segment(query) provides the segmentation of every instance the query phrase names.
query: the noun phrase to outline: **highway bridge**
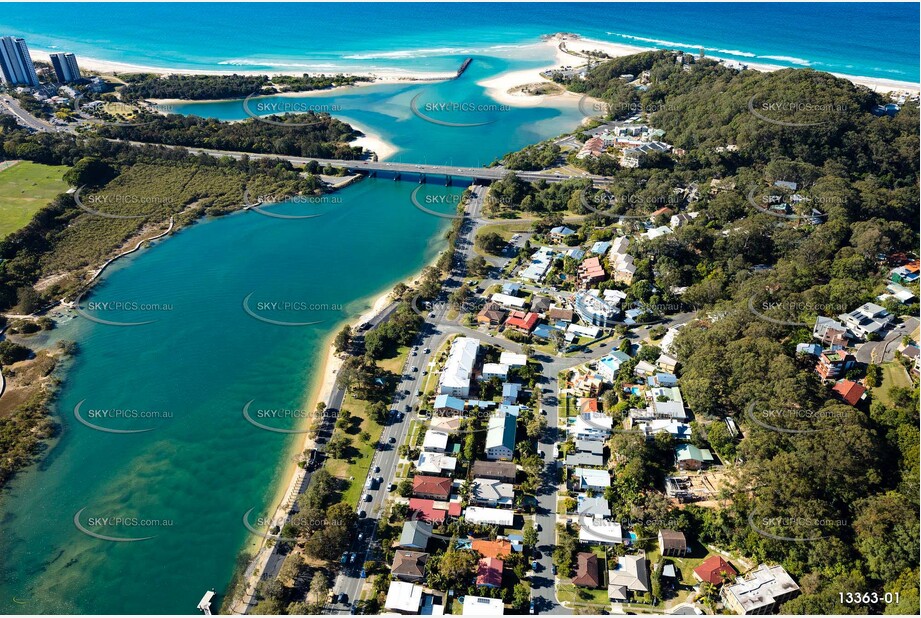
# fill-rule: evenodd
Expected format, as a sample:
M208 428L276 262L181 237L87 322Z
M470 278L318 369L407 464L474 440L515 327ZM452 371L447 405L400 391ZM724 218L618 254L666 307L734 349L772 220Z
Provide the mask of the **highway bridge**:
M217 157L227 156L233 158L249 157L251 159L281 159L289 161L294 165L304 165L313 160L323 167L328 165L371 176L424 183L438 179L446 184L457 178L466 179L485 184L500 179L511 171L501 167L486 168L406 163L391 161L324 159L268 154L258 154L187 147L186 150L194 154L205 154ZM591 180L595 185L602 185L610 182L610 178L586 173L580 174L565 174L542 171L514 171L520 179L530 182L537 182L542 180L553 183L578 178ZM137 146L142 143L134 142Z

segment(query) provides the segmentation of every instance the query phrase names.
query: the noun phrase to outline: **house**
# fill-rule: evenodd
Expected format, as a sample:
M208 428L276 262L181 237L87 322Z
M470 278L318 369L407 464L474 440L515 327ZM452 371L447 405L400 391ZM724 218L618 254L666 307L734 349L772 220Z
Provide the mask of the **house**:
M878 299L882 301L892 298L903 304L906 304L912 301L916 298L915 294L907 288L897 283L891 283L886 286L886 293L880 295Z
M669 222L671 227L675 229L687 224L693 221L694 217L697 213L679 213L671 216Z
M422 446L422 451L426 453L445 453L449 439L449 434L445 432L432 430L428 430L425 434Z
M605 147L604 142L600 137L591 137L583 144L576 156L577 159L596 158L602 155Z
M651 415L653 419L669 419L673 420L684 421L688 419L683 402L679 401L664 401L652 400L650 407Z
M569 467L579 467L583 466L596 467L600 467L604 465L604 460L602 456L584 452L578 452L567 455L565 462L565 465Z
M573 472L573 477L577 482L577 486L579 490L589 490L602 491L611 485L610 473L606 470L598 470L583 468L576 468Z
M439 394L442 394L465 398L469 396L470 383L479 348L479 340L468 337L459 337L453 340L448 358L439 378Z
M577 416L574 423L569 426L569 432L572 437L577 440L587 440L606 441L611 434L613 426L613 419L603 413L582 413Z
M629 254L616 254L615 259L611 260L611 264L614 270L613 275L614 281L620 283L627 285L632 284L636 269L633 256Z
M514 329L524 333L530 333L538 323L540 318L538 314L530 312L518 311L511 311L505 322L506 327Z
M837 350L835 351L825 351L819 357L816 366L816 370L823 379L828 380L833 380L842 376L850 369L856 365L856 358L844 351Z
M502 403L508 405L512 405L516 403L521 390L521 385L516 383L503 383L502 398Z
M598 257L591 257L580 264L577 269L577 275L583 288L588 288L605 280L607 276L602 265Z
M740 615L764 614L775 613L781 604L799 595L800 591L799 587L782 566L768 566L763 564L743 577L738 577L735 584L723 586L721 593L721 597L725 605L731 610Z
M513 550L511 540L499 538L495 540L479 539L474 539L471 543L471 549L478 552L485 558L492 558L503 559L512 554Z
M457 459L442 453L437 453L421 452L419 458L415 465L417 473L432 474L436 475L441 474L446 474L452 476L456 468L457 463Z
M410 511L417 520L426 523L432 524L444 522L449 513L456 516L460 513L450 513L451 505L460 503L450 503L443 501L437 501L432 499L414 498L410 498L408 506Z
M463 400L449 395L437 395L433 406L435 414L445 416L458 415L463 413L465 406Z
M489 616L502 615L504 612L504 605L501 599L496 599L470 595L464 595L463 599L462 616Z
M576 439L574 443L576 448L576 451L589 453L597 455L603 455L604 445L604 441L586 440Z
M549 233L551 239L557 242L563 242L567 238L577 233L575 231L565 226L558 226L551 229Z
M580 396L596 396L600 393L603 383L600 377L596 375L579 373L572 381L572 389L574 393Z
M452 479L447 478L423 475L417 475L413 477L413 496L420 498L426 498L436 500L445 500L449 498L451 491L452 483Z
M575 312L584 323L599 327L606 328L615 326L621 311L615 306L600 298L596 295L589 292L581 291L575 295L573 304Z
M439 416L435 415L430 421L429 424L431 430L441 431L450 434L454 434L459 430L463 420L461 416L456 415L448 416Z
M656 366L649 362L644 360L640 360L636 365L634 369L634 373L636 376L644 378L653 374L656 372Z
M501 526L512 526L514 521L514 512L510 510L484 507L469 506L464 512L464 519L468 522L475 525L480 524L485 524Z
M808 355L818 357L822 351L822 346L816 343L800 343L796 345L795 351L797 356Z
M548 310L549 310L552 301L548 298L543 296L534 296L531 302L530 311L534 313L542 314Z
M581 260L585 255L585 251L578 247L572 247L567 250L564 253L565 256L577 261Z
M525 366L527 362L527 356L524 354L515 353L504 351L500 355L499 362L510 367L516 367Z
M578 496L577 505L577 511L579 516L588 516L592 518L599 517L610 517L611 513L608 501L602 497L589 497L583 494Z
M683 532L664 529L660 529L658 533L658 543L661 556L677 556L682 557L686 555L688 551L687 541Z
M600 515L593 515L579 517L579 541L583 543L592 544L603 544L610 545L625 544L628 540L624 535L621 524L618 522L612 521Z
M598 413L599 410L598 399L593 397L591 398L583 398L579 399L579 403L580 413L584 414L591 413Z
M517 295L521 288L521 284L513 282L509 282L502 284L502 293L511 296L517 296Z
M428 542L433 532L433 527L431 523L415 520L405 522L403 526L398 544L399 548L413 549L423 551L427 548Z
M737 571L728 562L718 555L712 555L705 560L697 567L692 571L696 580L703 582L707 582L715 586L720 586L726 579L730 580L738 575Z
M841 380L834 385L833 392L845 402L852 406L856 406L865 397L866 389L862 384L849 380Z
M630 360L630 356L619 350L615 350L598 360L598 366L597 370L599 375L607 382L613 383L614 382L622 364Z
M646 238L649 240L653 240L655 239L673 233L670 227L664 226L660 226L648 230L642 234Z
M392 581L389 587L385 604L386 609L399 614L418 614L422 601L423 587L417 584L401 581Z
M517 416L500 412L490 417L488 425L485 448L486 459L511 461L514 455L516 432Z
M616 569L608 571L608 597L613 601L627 601L635 594L642 594L650 591L647 560L643 554L627 555L619 558L619 562Z
M477 315L476 319L478 324L491 325L497 325L503 322L506 316L506 311L498 304L491 302L485 305Z
M496 461L486 461L478 460L473 463L472 470L472 474L474 478L492 479L507 483L514 483L516 479L517 469L515 463Z
M546 315L547 319L554 322L558 322L571 323L573 320L574 312L570 309L553 306L549 310Z
M669 388L676 387L678 383L677 375L676 377L674 373L663 373L659 372L647 378L647 383L650 387L657 388Z
M822 316L818 316L813 330L813 337L819 341L825 346L836 349L848 346L848 331L846 326L840 322L831 318Z
M428 553L406 550L397 550L394 555L392 566L392 575L399 580L407 582L422 582L425 576L425 567L427 562L430 557Z
M485 363L482 370L481 379L486 380L496 378L503 381L507 379L508 375L509 366L501 363Z
M569 324L566 329L566 341L572 343L577 338L587 338L591 340L597 339L600 335L601 331L599 327L595 326L589 326L574 324Z
M678 364L678 360L668 355L662 354L657 361L657 366L664 371L669 373L674 374L677 368Z
M862 338L866 338L868 335L877 334L884 330L892 322L893 317L885 308L873 303L866 303L849 313L839 315L838 317L855 337Z
M501 293L497 293L492 295L491 299L492 303L511 309L523 309L526 305L526 299Z
M577 554L577 565L576 572L571 581L573 585L591 588L597 588L600 584L598 564L598 558L594 553L588 552L581 552Z
M650 213L648 218L650 222L654 222L659 217L666 217L670 218L674 213L672 209L666 206L667 207L662 207Z
M689 425L670 419L654 419L638 424L638 430L642 431L647 439L652 438L659 433L667 433L677 440L689 440L692 434L692 431Z
M679 470L699 470L711 464L714 460L713 456L709 449L702 449L690 444L683 444L676 447L675 451L676 455L676 465Z
M777 180L772 184L776 187L784 189L791 191L796 191L798 187L797 183L789 181L781 180Z
M890 280L896 283L905 284L909 284L918 280L921 275L921 262L917 260L904 265L894 268L890 271Z
M611 247L611 243L607 241L596 241L590 249L590 252L597 255L603 255L607 253Z
M529 265L520 274L521 277L535 282L540 282L545 276L552 264L554 255L554 251L548 247L541 247L531 256Z
M512 484L493 479L475 478L472 482L470 499L475 504L493 507L509 507L513 505L514 499L514 488Z
M502 584L502 578L504 567L504 562L497 558L481 558L478 563L476 575L476 586L484 586L492 588L499 588Z

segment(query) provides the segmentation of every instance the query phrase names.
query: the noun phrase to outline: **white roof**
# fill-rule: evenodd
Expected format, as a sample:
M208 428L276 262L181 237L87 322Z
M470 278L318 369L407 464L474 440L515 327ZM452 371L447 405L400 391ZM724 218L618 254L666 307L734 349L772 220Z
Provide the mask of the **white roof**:
M478 507L470 506L465 510L464 517L466 521L475 524L491 524L505 526L509 526L513 525L514 517L514 512L509 510L483 507Z
M606 470L599 470L583 468L575 468L574 475L584 482L584 484L590 487L609 487L611 483L610 473Z
M442 431L430 430L426 432L423 443L423 450L444 450L447 446L449 435L448 433Z
M417 613L421 604L423 587L412 583L399 581L391 581L384 608L409 613Z
M583 325L569 324L567 327L567 332L575 334L579 336L584 336L592 339L596 339L599 336L600 328L595 326L587 326Z
M611 544L624 542L622 527L619 522L609 520L599 515L594 517L580 517L579 522L580 526L579 539L582 542L598 542Z
M483 365L483 375L498 375L503 376L507 375L509 367L508 365L500 363L487 363Z
M441 375L441 385L456 388L464 388L469 387L470 378L476 359L479 343L477 339L466 337L459 337L453 341L449 356Z
M501 599L497 599L467 595L464 598L462 615L480 616L501 615L504 613L504 605Z
M416 464L417 471L427 473L438 473L444 471L454 471L456 468L457 458L449 456L442 453L438 453L422 452Z
M525 307L525 299L518 297L500 293L496 293L492 295L491 300L499 304L504 305L521 308Z
M521 354L510 352L502 352L500 356L500 363L507 365L510 367L522 366L526 365L527 357L525 354Z

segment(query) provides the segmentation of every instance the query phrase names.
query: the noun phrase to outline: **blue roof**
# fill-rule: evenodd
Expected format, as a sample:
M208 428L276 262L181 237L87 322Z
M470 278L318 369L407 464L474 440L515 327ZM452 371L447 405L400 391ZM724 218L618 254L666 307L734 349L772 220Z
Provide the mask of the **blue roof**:
M458 398L445 394L443 394L436 397L434 405L435 409L448 408L463 412L464 406L464 401Z
M504 383L503 386L502 397L516 395L520 392L521 386L522 385L515 383Z

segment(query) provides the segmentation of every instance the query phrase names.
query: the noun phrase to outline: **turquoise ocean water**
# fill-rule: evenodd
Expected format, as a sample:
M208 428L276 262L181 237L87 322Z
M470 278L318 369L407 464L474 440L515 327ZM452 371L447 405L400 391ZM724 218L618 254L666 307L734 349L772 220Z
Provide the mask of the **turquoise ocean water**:
M241 408L252 399L257 407L299 409L323 355L323 343L341 322L359 315L371 297L422 267L442 249L445 222L411 206L412 183L368 179L336 194L337 201L320 205L292 204L278 207L283 213L322 212L323 217L286 221L248 212L197 224L156 247L116 264L89 301L146 303L147 309L90 312L111 321L155 321L136 327L117 327L75 318L54 336L79 340L81 351L67 374L57 409L63 432L40 465L15 479L0 501L0 612L191 613L206 588L222 591L249 536L241 522L244 512L266 513L278 482L292 467L287 455L296 438L259 430L244 421ZM548 65L552 51L534 44L541 34L564 30L618 42L641 44L647 39L739 52L737 58L904 80L917 80L917 6L775 5L671 7L663 5L424 6L352 5L52 5L3 5L0 33L26 36L34 49L66 49L90 57L154 66L210 69L319 70L375 69L453 70L465 56L475 60L461 80L439 84L378 85L309 98L310 104L336 106L336 116L364 125L399 148L393 159L423 163L482 165L506 152L573 128L581 118L573 104L487 111L475 117L441 118L490 122L484 126L460 128L427 123L410 112L410 101L491 103L476 81L502 72ZM160 418L96 418L93 422L110 428L154 430L135 434L106 434L77 423L73 412L78 403L84 419L94 409L161 411ZM242 309L248 295L250 309L271 301L320 305L306 311L260 313L283 321L319 321L308 327L283 327L256 320ZM175 111L231 120L245 117L239 102L184 104ZM155 538L129 543L105 541L82 534L73 521L77 512L83 527L109 536ZM461 188L426 185L425 193L459 193Z

